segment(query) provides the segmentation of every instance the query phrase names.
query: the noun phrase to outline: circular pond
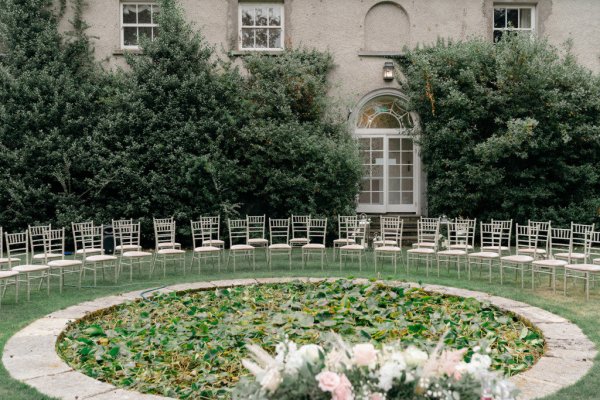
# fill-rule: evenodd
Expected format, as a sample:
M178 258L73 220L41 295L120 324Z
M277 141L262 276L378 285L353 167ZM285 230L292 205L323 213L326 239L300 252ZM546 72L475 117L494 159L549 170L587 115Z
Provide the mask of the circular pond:
M359 284L344 280L334 282L269 284L154 296L150 301L130 302L101 312L75 322L64 332L57 345L60 355L73 367L94 378L137 391L187 399L229 398L229 391L245 372L240 361L246 356L245 344L255 343L272 350L286 336L298 343L322 343L327 333L334 330L350 342L371 341L381 343L397 341L425 346L434 345L443 336L447 346L459 348L489 347L494 367L511 376L532 366L543 351L544 343L539 331L512 314L477 300L376 283Z

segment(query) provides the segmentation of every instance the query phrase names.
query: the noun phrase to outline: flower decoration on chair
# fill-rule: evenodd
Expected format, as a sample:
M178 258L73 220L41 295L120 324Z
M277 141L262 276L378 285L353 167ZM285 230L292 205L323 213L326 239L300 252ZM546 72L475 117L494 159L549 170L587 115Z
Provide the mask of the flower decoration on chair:
M336 335L332 335L332 339L326 350L319 346L311 344L298 347L294 342L287 340L277 345L275 358L257 345L248 345L251 360L243 360L243 364L252 374L248 377L243 378L234 390L234 399L294 400L299 399L322 400L382 400L386 399L409 400L425 399L438 400L515 400L516 390L513 384L505 380L500 374L490 371L491 359L484 351L473 353L469 361L465 361L466 350L444 350L442 339L436 348L429 353L414 346L386 345L379 349L370 343L349 345Z

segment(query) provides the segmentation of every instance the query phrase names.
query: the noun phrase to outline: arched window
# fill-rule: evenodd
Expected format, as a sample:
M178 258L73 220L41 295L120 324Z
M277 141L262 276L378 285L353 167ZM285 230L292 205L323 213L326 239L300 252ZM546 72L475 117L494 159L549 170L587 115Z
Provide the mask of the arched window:
M357 122L357 128L362 129L407 129L413 127L413 122L410 114L406 109L401 99L394 96L379 96L367 102L360 111Z

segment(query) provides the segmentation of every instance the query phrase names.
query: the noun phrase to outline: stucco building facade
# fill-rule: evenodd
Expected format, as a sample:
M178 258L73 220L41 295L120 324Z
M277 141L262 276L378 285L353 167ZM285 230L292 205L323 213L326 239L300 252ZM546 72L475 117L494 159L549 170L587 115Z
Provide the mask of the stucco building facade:
M505 30L516 29L544 37L557 46L572 41L572 50L580 63L596 73L600 72L600 0L505 0L501 1L489 0L262 0L253 1L233 0L179 0L186 15L223 56L238 58L255 51L278 53L286 48L305 46L329 51L334 55L335 68L331 78L331 95L347 109L351 126L361 145L365 173L357 211L371 213L399 213L426 214L425 185L417 147L404 131L412 120L403 110L403 97L395 80L384 80L384 67L388 56L401 54L404 48L433 43L440 38L465 39L475 36L496 40ZM155 24L154 15L159 11L152 0L89 0L84 17L90 27L88 33L95 38L96 57L112 66L122 64L124 51L135 49L140 35L157 35L160 28Z

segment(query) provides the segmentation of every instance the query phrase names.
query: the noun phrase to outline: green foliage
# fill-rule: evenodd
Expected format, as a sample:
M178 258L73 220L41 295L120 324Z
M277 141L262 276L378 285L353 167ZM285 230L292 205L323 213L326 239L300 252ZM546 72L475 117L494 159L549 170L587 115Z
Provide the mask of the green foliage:
M58 345L59 352L74 367L93 377L135 390L183 398L227 398L230 389L244 373L241 368L241 359L247 356L244 344L255 343L273 352L277 343L287 337L299 344L323 343L330 331L337 332L352 342L373 341L377 343L401 342L423 346L435 345L445 332L445 343L452 348L469 348L465 358L470 359L474 346L490 345L493 367L511 375L531 367L543 350L543 340L538 332L513 316L484 303L473 300L427 293L421 289L408 289L376 283L357 285L347 280L308 284L296 282L283 285L264 285L159 296L152 301L131 303L73 324Z
M146 234L152 217L175 216L182 227L202 215L219 213L225 218L247 213L265 213L278 218L294 213L333 214L353 209L361 172L357 151L343 121L333 120L328 112L327 75L332 66L331 55L310 50L289 50L279 57L255 55L244 60L245 72L218 57L199 32L186 22L176 0L162 0L158 20L161 34L153 41L142 39L142 53L125 55L126 69L105 71L95 60L82 16L84 1L73 0L72 31L59 35L58 23L62 15L54 15L49 0L9 0L0 7L1 40L7 44L7 56L0 63L0 224L8 230L21 229L32 223L49 222L67 227L71 221L90 219L105 223L114 218L129 217L141 219Z
M485 220L490 218L549 219L558 224L593 221L600 202L600 79L576 63L570 54L562 55L544 40L509 36L496 44L477 39L465 42L449 43L440 42L434 46L410 51L405 59L399 60L406 75L405 88L413 110L419 114L422 126L419 138L421 152L428 178L429 213L478 217Z

